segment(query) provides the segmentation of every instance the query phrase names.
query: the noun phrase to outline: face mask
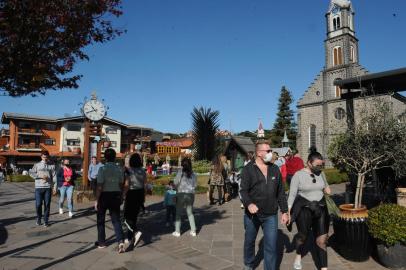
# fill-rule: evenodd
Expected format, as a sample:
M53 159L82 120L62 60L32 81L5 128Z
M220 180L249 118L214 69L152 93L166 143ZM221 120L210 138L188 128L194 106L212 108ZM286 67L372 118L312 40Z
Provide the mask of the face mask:
M311 170L312 172L313 173L317 175L320 175L322 171L322 166L312 166Z
M266 157L263 157L263 161L266 163L268 163L272 161L272 156L273 158L272 152L268 153L264 156Z

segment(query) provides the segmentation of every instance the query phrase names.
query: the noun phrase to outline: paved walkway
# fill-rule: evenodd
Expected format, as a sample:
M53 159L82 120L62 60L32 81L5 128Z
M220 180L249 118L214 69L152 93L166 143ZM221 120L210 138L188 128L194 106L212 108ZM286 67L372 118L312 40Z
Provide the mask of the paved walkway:
M108 248L100 250L93 246L96 236L96 218L90 204L76 205L77 210L73 219L68 218L67 213L59 216L55 198L51 205L51 226L47 228L35 226L35 215L33 189L33 183L3 183L0 187L0 269L4 270L19 269L109 269L124 270L128 269L147 270L168 270L172 269L181 270L193 270L200 269L221 270L242 269L243 239L244 231L242 221L243 212L240 208L239 202L234 200L222 206L208 206L204 195L197 195L195 206L195 215L198 228L198 237L190 237L188 230L188 222L184 220L182 230L183 235L179 238L175 238L170 235L174 228L165 228L164 217L165 213L161 204L161 198L152 196L147 198L147 203L150 214L140 219L140 228L144 232L142 240L133 251L118 255L115 250L116 246L112 241ZM278 249L280 270L292 270L292 264L295 253L291 244L294 234L287 231L284 227L280 225ZM385 269L372 260L362 263L353 263L346 261L329 248L329 269L336 270L372 270ZM311 254L304 256L304 270L315 270ZM107 236L111 238L113 231L112 224L108 222L106 228ZM337 192L343 192L343 185L332 187ZM257 236L259 246L262 235ZM262 269L261 263L257 269Z

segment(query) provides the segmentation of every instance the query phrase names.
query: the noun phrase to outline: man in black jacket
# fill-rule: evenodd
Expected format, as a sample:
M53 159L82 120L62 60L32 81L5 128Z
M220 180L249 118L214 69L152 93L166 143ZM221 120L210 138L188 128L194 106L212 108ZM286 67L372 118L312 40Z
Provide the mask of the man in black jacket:
M242 172L241 187L240 191L245 208L244 223L245 230L244 251L244 262L246 270L253 269L255 257L255 242L260 225L264 235L264 270L276 270L277 251L278 205L282 213L281 223L285 224L288 223L289 218L287 213L288 209L286 197L281 175L278 167L270 163L272 159L272 151L267 141L260 141L256 143L256 156L255 160L244 167Z

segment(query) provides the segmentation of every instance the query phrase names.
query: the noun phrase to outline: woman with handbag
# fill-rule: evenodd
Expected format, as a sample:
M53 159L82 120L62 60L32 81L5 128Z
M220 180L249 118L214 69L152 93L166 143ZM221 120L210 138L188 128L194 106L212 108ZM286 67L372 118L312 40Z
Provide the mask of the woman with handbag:
M327 270L327 244L329 225L329 216L324 194L331 194L330 188L324 177L322 170L324 163L322 155L317 152L313 152L308 156L307 167L295 173L291 182L288 203L290 219L290 223L295 222L298 230L298 234L296 238L296 257L294 263L293 268L298 270L302 269L301 258L303 255L305 243L309 233L313 232L318 262L318 269Z
M191 236L196 236L196 227L193 212L194 195L197 184L197 179L195 174L193 173L191 160L188 158L184 158L181 163L182 169L178 171L177 175L175 178L174 182L177 189L176 202L176 211L175 230L172 235L176 237L180 237L181 217L181 212L184 207L186 210L191 230L190 233Z

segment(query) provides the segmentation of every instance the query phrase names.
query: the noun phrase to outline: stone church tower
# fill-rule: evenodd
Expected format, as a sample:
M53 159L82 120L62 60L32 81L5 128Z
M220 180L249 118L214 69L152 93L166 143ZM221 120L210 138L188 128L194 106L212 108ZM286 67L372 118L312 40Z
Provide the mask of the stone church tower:
M327 37L324 43L325 51L325 65L323 69L313 81L297 104L298 110L298 127L297 148L301 156L306 160L310 147L315 147L326 159L329 142L334 135L344 132L347 128L346 113L346 104L345 100L341 100L341 89L333 84L335 79L344 79L364 75L369 72L359 64L359 60L358 39L356 38L354 24L354 12L352 4L349 0L331 0L326 16L327 32ZM405 108L405 100L397 96L399 100L391 100L401 107ZM354 100L355 106L364 102ZM328 161L326 165L330 165Z

